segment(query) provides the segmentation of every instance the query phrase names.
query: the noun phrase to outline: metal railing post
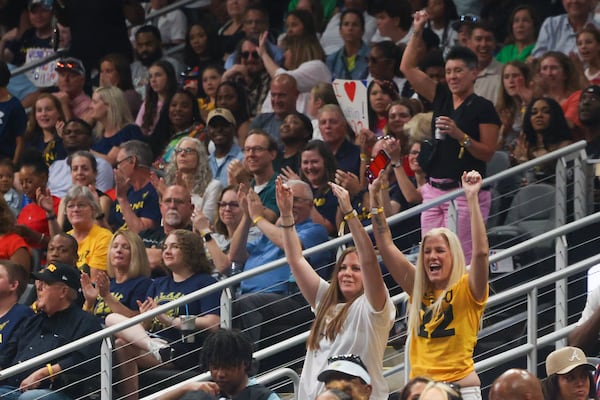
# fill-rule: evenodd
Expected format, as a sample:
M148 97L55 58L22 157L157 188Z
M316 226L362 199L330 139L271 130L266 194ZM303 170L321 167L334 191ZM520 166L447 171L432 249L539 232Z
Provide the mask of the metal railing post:
M564 279L557 280L555 284L555 305L555 329L559 329L567 326L568 312L567 306L568 306L568 297L567 278L562 278ZM555 242L555 258L556 272L565 269L568 265L568 248L566 238L564 235L557 238Z
M101 371L100 376L101 382L101 390L100 395L101 400L112 400L113 398L112 388L113 384L112 369L112 352L113 348L111 340L109 337L103 339L101 347L100 359L101 363Z
M529 371L536 371L537 367L537 351L536 347L538 318L537 308L538 304L537 299L538 290L535 286L527 295L527 312L528 316L527 325L527 343L532 346L531 350L527 353L527 366Z
M232 293L231 288L227 287L227 288L223 289L221 295L220 300L221 298L220 307L220 319L221 327L227 329L232 329L232 317L233 313L232 306Z

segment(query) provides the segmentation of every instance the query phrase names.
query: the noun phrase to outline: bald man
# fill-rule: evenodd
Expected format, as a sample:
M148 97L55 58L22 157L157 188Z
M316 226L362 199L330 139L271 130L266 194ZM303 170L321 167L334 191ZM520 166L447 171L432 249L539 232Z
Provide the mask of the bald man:
M531 400L543 400L543 395L541 385L538 379L528 371L520 369L509 369L499 376L493 383L489 393L489 400L520 400L524 399Z

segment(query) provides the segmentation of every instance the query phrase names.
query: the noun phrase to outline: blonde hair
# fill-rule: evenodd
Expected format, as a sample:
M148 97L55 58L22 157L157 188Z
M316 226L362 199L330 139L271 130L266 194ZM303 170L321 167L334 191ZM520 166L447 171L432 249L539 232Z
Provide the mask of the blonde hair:
M316 315L307 341L307 347L310 351L319 349L319 342L324 331L324 336L332 342L341 330L345 321L348 311L353 302L358 296L347 302L340 289L337 277L341 266L348 254L357 252L356 247L348 247L340 255L333 270L330 285L316 311ZM336 305L341 303L345 303L341 310L329 319Z
M94 91L107 106L108 108L105 127L99 121L96 125L95 130L96 135L99 139L102 138L104 130L120 129L134 121L128 104L121 89L115 86L108 86L104 87L99 87Z
M441 236L447 244L452 257L452 268L448 282L441 295L437 297L434 303L426 309L431 311L434 319L438 318L442 309L442 304L445 298L449 288L456 284L467 271L463 251L459 240L455 233L446 228L435 228L428 232L423 239L419 251L416 268L412 295L408 313L408 331L416 337L421 321L420 311L421 309L421 301L424 295L432 289L431 285L425 272L424 257L424 251L425 245L428 239L435 236Z
M118 236L123 236L128 242L130 249L130 264L126 275L129 280L141 276L149 277L151 272L150 262L147 256L146 249L140 236L134 232L129 230L120 230L115 233L111 239L109 246L109 253L107 263L107 273L109 277L114 278L115 274L114 268L111 262L110 255L110 250L112 247L113 243Z
M432 139L432 132L431 127L433 115L432 111L427 113L419 113L414 115L408 122L404 124L404 130L405 134L409 136L409 143L422 142L428 139Z

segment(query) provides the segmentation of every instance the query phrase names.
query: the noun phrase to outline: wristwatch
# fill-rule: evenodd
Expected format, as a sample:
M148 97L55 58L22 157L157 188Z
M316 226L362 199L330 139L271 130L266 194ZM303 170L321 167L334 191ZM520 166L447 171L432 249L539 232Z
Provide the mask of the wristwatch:
M212 232L208 232L206 233L202 236L204 240L205 243L211 241L213 239L212 236Z
M461 143L461 146L467 148L471 146L472 144L472 138L468 135L466 133Z

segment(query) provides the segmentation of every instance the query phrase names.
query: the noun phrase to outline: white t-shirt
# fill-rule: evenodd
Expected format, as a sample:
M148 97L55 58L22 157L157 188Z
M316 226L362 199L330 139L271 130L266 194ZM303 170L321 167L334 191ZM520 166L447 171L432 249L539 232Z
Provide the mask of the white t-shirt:
M327 365L327 359L335 355L352 354L360 356L370 375L373 388L371 400L388 400L389 390L383 375L383 357L389 333L394 321L395 309L388 292L387 299L382 311L377 312L372 308L364 294L357 298L350 307L341 332L332 343L323 336L319 344L320 349L307 351L299 386L298 399L314 399L324 389L324 384L318 381L317 376ZM330 285L326 281L321 280L316 297L316 305L317 309ZM336 306L336 312L340 310L345 304L341 303Z

